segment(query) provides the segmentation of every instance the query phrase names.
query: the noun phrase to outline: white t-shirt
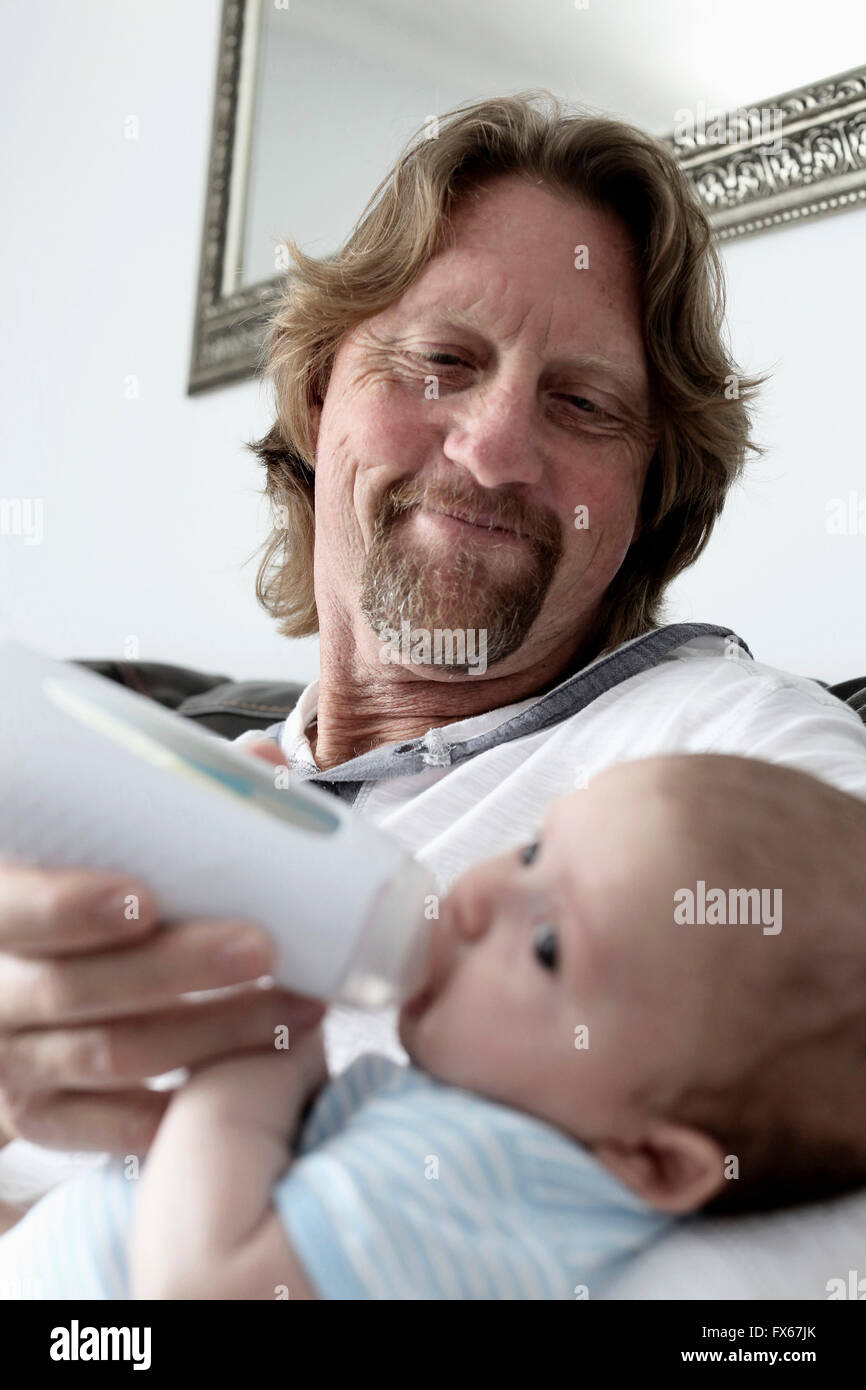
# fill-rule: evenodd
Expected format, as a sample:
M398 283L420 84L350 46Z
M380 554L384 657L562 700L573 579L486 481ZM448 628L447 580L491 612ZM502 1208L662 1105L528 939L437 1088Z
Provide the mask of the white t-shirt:
M600 658L544 694L429 731L422 739L375 750L329 772L318 773L305 732L316 714L318 681L307 686L289 717L265 732L278 743L299 780L349 778L357 764L360 785L352 805L399 841L433 871L441 893L470 865L535 838L549 803L615 763L671 752L734 753L798 768L866 800L866 728L855 712L815 682L754 661L743 644L725 629L696 630L704 625L671 625ZM325 1019L325 1040L330 1070L337 1074L365 1050L407 1060L396 1036L394 1009L371 1013L335 1007ZM95 1162L93 1155L68 1155L69 1163L42 1164L37 1147L17 1141L0 1153L0 1197L39 1191ZM465 757L475 746L487 734L490 745ZM264 737L252 731L239 737L241 743ZM399 773L401 758L411 770Z

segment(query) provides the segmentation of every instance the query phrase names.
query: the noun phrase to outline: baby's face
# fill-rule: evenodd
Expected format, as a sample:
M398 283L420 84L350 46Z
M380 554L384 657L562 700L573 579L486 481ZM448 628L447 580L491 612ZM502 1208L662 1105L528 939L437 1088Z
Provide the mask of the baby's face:
M720 937L710 929L674 923L674 892L694 881L696 865L684 866L677 809L657 776L660 759L614 766L588 786L551 805L535 849L526 846L478 865L460 876L441 905L427 987L400 1011L400 1038L412 1061L436 1077L548 1120L583 1142L636 1133L637 1117L630 1108L632 1090L650 1076L681 1083L700 1052L704 1005L737 954L719 948Z

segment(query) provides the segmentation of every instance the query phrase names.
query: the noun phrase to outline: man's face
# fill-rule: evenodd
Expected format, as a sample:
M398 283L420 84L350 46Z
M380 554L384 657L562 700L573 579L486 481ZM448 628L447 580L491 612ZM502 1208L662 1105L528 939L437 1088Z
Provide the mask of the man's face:
M361 659L379 663L382 640L408 620L411 629L485 632L486 664L505 676L545 661L564 664L580 645L600 600L635 537L643 484L655 442L648 424L648 379L641 332L637 278L627 232L614 215L508 175L478 190L457 210L454 247L437 255L408 290L386 312L364 322L340 344L319 421L316 468L316 594L323 633L331 622L350 636ZM414 668L425 677L447 679L466 668L447 663Z

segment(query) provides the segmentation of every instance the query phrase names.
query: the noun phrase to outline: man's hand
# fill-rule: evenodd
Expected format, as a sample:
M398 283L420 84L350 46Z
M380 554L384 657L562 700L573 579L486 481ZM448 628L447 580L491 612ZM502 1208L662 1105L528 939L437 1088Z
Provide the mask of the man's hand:
M0 863L0 1143L18 1137L53 1148L145 1154L171 1094L145 1089L143 1080L181 1067L192 1068L233 1053L273 1045L275 1028L288 1024L294 1035L320 1020L325 1009L319 1002L253 984L273 967L274 947L263 930L242 922L201 919L168 926L160 924L156 905L145 886L106 872L83 869L55 870ZM223 997L195 1001L181 995L238 986ZM129 894L135 896L137 916L128 917ZM262 751L273 762L272 745Z

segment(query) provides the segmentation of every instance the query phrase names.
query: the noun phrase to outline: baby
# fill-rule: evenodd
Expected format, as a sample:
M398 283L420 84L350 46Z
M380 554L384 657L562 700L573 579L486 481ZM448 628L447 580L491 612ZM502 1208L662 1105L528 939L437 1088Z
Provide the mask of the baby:
M399 1033L410 1067L368 1053L333 1082L327 1076L320 1025L291 1038L289 1048L234 1057L202 1068L174 1095L138 1180L118 1163L51 1191L0 1243L0 1283L12 1275L45 1297L207 1298L593 1298L621 1265L692 1212L757 1210L820 1198L866 1184L866 870L855 855L866 805L798 771L731 756L676 755L616 765L550 807L538 841L466 871L441 903L427 983L400 1012Z

